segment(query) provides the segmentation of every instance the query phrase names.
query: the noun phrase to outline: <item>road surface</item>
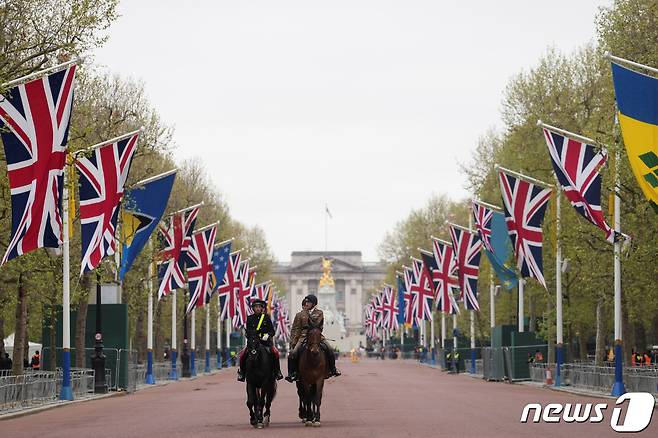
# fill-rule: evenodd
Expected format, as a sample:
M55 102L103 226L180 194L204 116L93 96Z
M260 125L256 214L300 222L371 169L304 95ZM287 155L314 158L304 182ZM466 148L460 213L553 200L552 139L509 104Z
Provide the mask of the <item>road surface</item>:
M344 376L327 381L324 393L321 428L304 427L297 418L297 397L293 386L282 380L272 411L272 422L269 429L257 430L251 428L245 401L244 385L235 380L235 368L212 375L141 390L133 394L73 404L18 418L0 421L0 436L9 438L26 437L90 437L94 438L115 437L323 437L345 438L350 437L508 437L512 436L589 437L619 436L609 425L614 400L590 398L521 385L487 382L464 375L452 375L412 362L366 360L356 364L344 360L339 362ZM521 424L519 420L524 406L530 403L608 403L605 420L598 424ZM643 432L632 436L658 436L658 415L654 415L651 425Z

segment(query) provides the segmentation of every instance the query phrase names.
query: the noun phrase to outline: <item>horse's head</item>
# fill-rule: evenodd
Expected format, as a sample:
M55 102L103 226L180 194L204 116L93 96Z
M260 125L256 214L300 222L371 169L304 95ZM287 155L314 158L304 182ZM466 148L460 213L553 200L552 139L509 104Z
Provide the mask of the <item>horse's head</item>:
M311 324L308 330L307 335L307 339L306 341L308 350L313 354L320 354L320 344L322 341L322 333L319 327Z

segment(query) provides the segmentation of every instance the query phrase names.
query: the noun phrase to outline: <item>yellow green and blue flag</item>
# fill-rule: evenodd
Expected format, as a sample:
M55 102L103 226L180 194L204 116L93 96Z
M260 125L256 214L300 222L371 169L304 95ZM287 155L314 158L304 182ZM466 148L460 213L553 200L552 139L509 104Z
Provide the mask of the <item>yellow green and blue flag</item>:
M618 111L618 117L628 157L634 174L642 190L654 209L658 214L658 79L626 68L616 63L612 63L612 72Z

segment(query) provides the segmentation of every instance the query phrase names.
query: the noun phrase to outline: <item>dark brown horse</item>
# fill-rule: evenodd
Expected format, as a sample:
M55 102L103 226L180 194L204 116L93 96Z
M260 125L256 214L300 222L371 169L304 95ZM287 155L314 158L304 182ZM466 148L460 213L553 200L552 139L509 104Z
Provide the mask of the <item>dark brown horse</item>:
M299 399L299 416L304 421L306 426L320 427L320 410L324 381L327 374L327 367L325 355L320 346L322 339L322 335L321 330L317 327L311 326L307 334L305 346L299 358L299 379L297 383L297 387Z

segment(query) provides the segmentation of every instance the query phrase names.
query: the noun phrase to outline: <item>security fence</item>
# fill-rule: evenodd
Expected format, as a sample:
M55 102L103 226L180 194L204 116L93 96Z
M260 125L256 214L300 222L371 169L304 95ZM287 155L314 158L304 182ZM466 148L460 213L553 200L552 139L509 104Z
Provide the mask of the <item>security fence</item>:
M21 375L5 375L0 377L0 412L5 412L39 405L56 401L57 399L57 379L58 377L56 372L34 372Z
M57 401L61 392L62 376L62 370L58 369L54 371L29 371L22 375L6 375L0 376L0 412L5 412L32 407ZM83 369L73 368L71 372L71 386L74 398L79 399L92 396L94 392L94 371L90 369Z
M566 386L604 393L610 393L615 381L615 368L611 366L597 366L581 363L570 363L561 365L561 384ZM654 366L646 367L624 367L623 374L624 384L628 392L649 392L658 398L658 367ZM530 365L531 377L533 381L544 384L546 377L546 370L550 369L555 377L555 364L534 363Z

